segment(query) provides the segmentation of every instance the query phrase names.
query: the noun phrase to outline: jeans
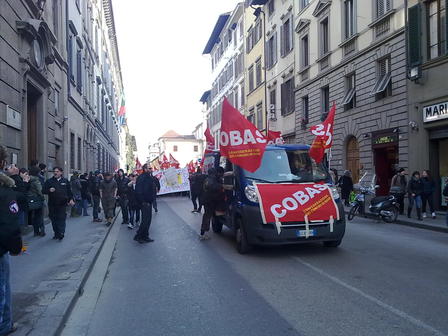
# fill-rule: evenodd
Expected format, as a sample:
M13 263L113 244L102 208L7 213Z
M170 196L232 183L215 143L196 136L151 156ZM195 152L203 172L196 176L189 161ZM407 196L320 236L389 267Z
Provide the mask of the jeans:
M100 196L98 195L92 195L93 207L93 217L94 219L98 219L99 208L100 204Z
M33 226L35 235L42 233L45 233L44 223L43 216L43 208L39 208L41 209L37 209L29 211L28 216L28 224Z
M120 197L118 202L122 211L122 216L124 225L129 223L129 216L128 203L129 203L128 199L124 197Z
M137 208L129 207L129 220L132 225L133 225L137 222L139 222L140 218L140 208Z
M424 193L421 195L422 201L422 210L425 214L426 210L426 204L428 203L431 214L432 213L434 212L433 197L433 193Z
M417 209L421 209L422 207L422 197L420 195L412 196L410 194L409 199L409 208L413 208L415 202L415 204Z
M210 223L213 217L214 215L215 217L215 208L216 208L214 204L204 204L204 207L205 211L203 215L201 229L201 234L210 230Z
M7 253L0 257L0 334L2 335L8 333L12 328L12 314L11 299L10 276L10 267L9 254Z
M196 193L192 193L191 196L191 198L193 205L194 210L201 212L202 206L203 206L201 200L201 195Z
M65 232L66 224L66 207L65 205L61 206L56 206L53 205L49 206L49 217L52 223L53 230L56 237L59 237L64 236Z
M149 234L149 228L151 224L152 214L152 205L151 203L143 202L141 207L142 215L142 220L139 228L136 235L137 238L148 238Z
M89 207L88 199L83 199L81 205L82 203L82 215L85 216L89 216L88 211L88 205Z
M152 204L153 208L156 212L158 211L157 202L156 196L155 196L153 201Z

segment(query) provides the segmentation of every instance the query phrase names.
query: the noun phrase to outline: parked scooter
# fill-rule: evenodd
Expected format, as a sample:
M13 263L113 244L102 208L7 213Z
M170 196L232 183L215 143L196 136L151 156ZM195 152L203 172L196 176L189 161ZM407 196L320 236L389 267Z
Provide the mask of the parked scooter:
M399 213L399 206L396 197L392 195L387 196L380 196L372 198L370 202L369 208L369 212L374 215L379 217L382 220L387 223L392 223L396 221ZM357 214L361 215L365 215L365 203L366 195L375 195L375 191L379 186L374 184L375 176L373 177L372 181L369 186L362 185L362 180L366 177L367 173L365 173L361 179L358 185L359 192L356 196L354 201L350 204L352 205L348 215L348 220L352 220Z

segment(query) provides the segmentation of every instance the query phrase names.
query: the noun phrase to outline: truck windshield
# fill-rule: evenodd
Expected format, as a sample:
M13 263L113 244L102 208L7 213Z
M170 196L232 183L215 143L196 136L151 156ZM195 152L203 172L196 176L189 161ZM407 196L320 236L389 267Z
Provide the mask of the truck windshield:
M289 182L294 182L298 183L323 181L327 180L329 175L323 165L318 165L310 158L307 150L293 150L277 149L273 150L265 151L260 168L256 172L252 173L244 170L244 173L247 178L257 181L257 182L262 181L270 183Z

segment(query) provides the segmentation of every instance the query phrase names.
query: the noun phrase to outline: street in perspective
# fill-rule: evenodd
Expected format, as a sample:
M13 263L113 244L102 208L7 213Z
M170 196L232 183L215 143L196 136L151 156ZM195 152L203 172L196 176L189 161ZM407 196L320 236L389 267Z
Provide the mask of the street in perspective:
M448 336L448 85L448 48L447 1L443 0L234 0L181 2L98 0L0 0L0 336L66 336L289 335L306 336Z

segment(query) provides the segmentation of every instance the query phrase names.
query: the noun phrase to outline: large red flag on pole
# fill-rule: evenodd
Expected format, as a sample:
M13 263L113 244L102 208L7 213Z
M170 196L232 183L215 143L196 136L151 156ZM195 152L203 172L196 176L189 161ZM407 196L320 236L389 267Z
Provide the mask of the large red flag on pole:
M318 163L322 162L326 150L331 148L333 143L334 126L334 122L336 107L334 103L329 112L327 117L323 123L311 127L311 131L316 137L314 140L309 152L310 157L311 157Z
M172 154L169 154L169 165L170 167L179 168L179 162L174 158Z
M206 139L206 146L205 153L208 153L214 150L215 148L215 140L210 131L209 127L208 126L204 134Z
M267 140L255 126L250 122L236 109L228 102L227 98L224 98L222 109L222 121L220 135L220 151L222 155L227 157L231 162L250 172L254 172L259 168L267 144Z
M274 131L268 130L268 136L267 134L268 143L269 145L274 144L283 144L285 143L280 131Z

